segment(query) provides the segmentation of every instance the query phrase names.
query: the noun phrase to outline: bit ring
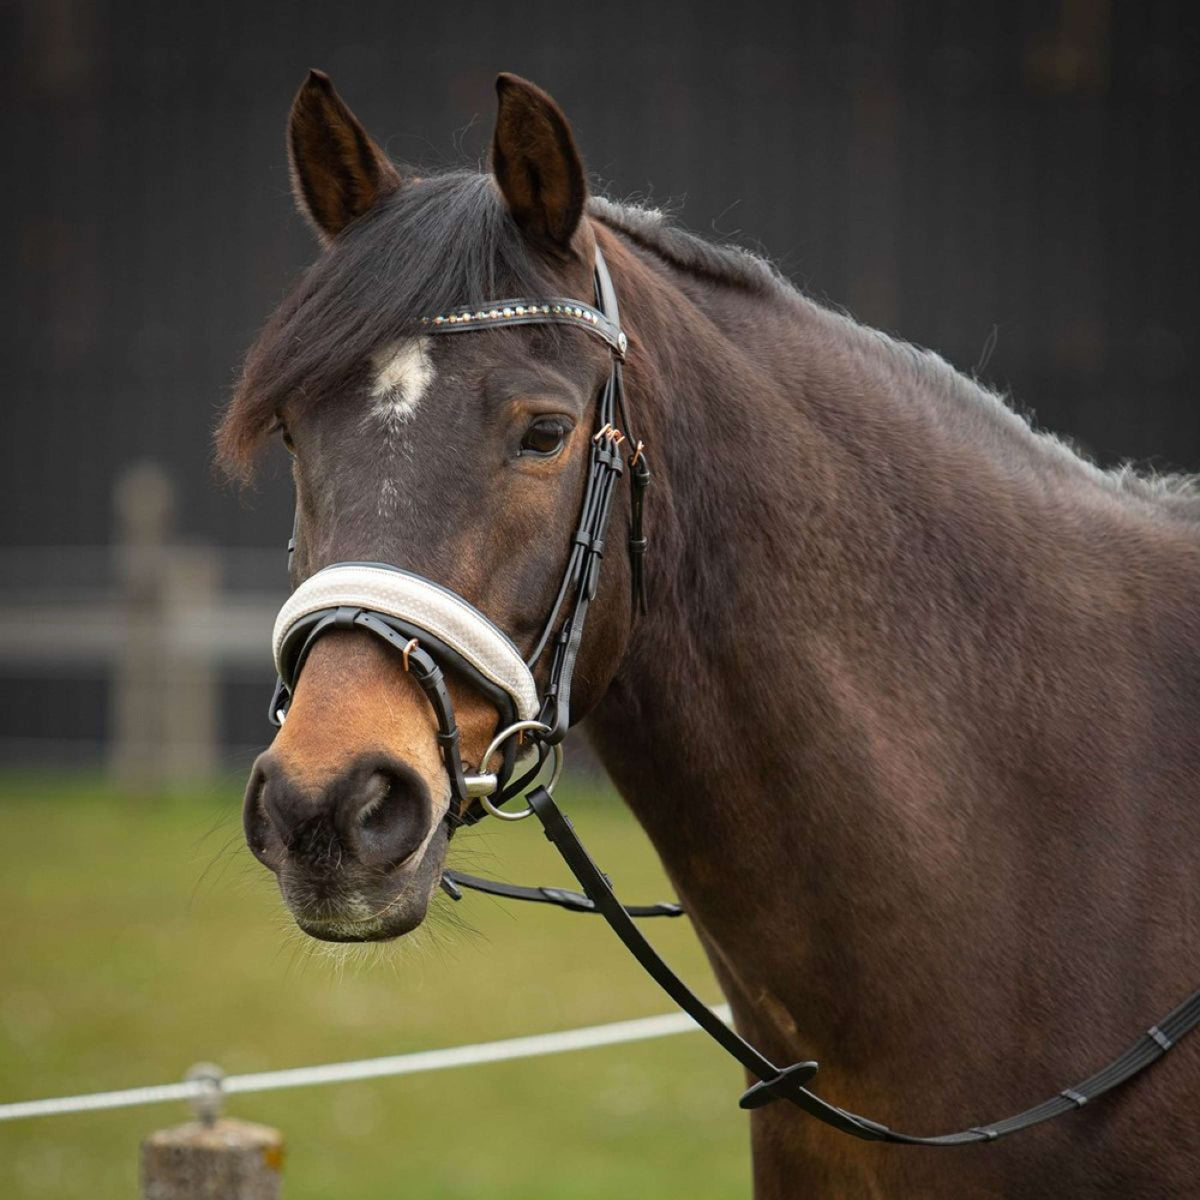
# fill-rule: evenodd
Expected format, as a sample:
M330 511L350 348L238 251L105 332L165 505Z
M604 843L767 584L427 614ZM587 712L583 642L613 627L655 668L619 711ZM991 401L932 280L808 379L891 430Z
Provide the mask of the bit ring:
M478 774L484 774L490 760L509 737L527 731L536 731L548 735L552 729L543 722L535 720L523 720L511 724L496 735L484 753L478 766ZM494 805L489 796L481 795L478 799L483 808L490 814L505 821L519 821L533 814L531 805L519 811L506 811ZM547 793L552 793L561 775L564 758L561 743L556 743L550 747L554 759L551 777L544 786Z

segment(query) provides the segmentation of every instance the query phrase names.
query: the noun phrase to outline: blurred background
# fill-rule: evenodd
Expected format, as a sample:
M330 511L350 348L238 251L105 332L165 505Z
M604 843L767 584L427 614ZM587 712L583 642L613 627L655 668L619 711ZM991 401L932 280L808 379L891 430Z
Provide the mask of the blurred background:
M290 200L283 134L289 100L309 65L322 65L391 156L426 168L482 161L490 136L497 69L521 72L552 91L572 120L596 187L667 207L692 229L759 249L806 289L868 322L938 351L1108 462L1125 456L1178 468L1200 467L1200 409L1195 392L1200 176L1192 111L1200 81L1199 17L1188 0L1005 0L989 3L828 0L752 4L328 3L300 0L178 5L67 0L4 4L3 134L9 164L0 198L11 240L5 337L6 433L0 444L7 495L0 517L0 754L11 763L99 762L147 716L113 681L120 649L104 598L154 586L111 552L114 540L180 539L206 548L158 584L204 610L209 591L231 603L204 630L216 659L167 631L150 657L191 671L189 691L218 698L190 765L246 760L261 737L266 674L262 620L281 595L291 500L285 472L270 463L252 493L220 485L211 470L210 433L246 346L315 249Z
M0 2L6 254L0 600L0 1100L174 1078L196 1057L241 1070L475 1039L662 1010L663 1004L603 937L560 914L527 916L475 901L475 938L452 934L430 959L409 951L342 975L285 940L268 886L238 848L238 775L266 739L269 622L284 592L291 495L282 462L269 461L252 491L223 486L211 470L210 431L254 333L315 251L290 199L283 134L289 100L309 66L322 66L393 158L426 168L482 162L491 131L494 74L511 69L547 87L570 116L596 188L668 208L690 229L760 250L814 296L947 357L1107 463L1129 457L1167 469L1200 469L1196 331L1200 321L1200 180L1193 110L1200 84L1200 16L1191 0L816 0L738 3L426 3L247 0L179 5L90 0ZM301 1147L288 1195L395 1196L400 1163L421 1195L744 1194L745 1153L732 1073L689 1038L677 1043L418 1087L407 1080L254 1105ZM0 1190L21 1196L132 1195L133 1144L157 1114L139 1112L0 1129ZM664 887L648 852L599 779L575 780L580 805L640 885ZM484 833L498 873L536 875L550 865L520 837ZM445 1127L463 1103L472 1152L465 1160ZM538 1157L540 1118L549 1107L559 1161ZM682 930L671 944L697 972L703 959ZM535 1106L528 1134L513 1105Z

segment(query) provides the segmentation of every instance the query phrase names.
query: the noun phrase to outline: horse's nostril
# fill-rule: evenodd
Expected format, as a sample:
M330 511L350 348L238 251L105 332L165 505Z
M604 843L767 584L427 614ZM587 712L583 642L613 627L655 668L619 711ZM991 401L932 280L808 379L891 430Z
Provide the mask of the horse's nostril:
M392 789L393 779L389 772L377 771L370 777L364 789L361 805L357 815L358 824L365 828L382 817Z
M289 862L312 872L331 874L356 863L364 867L389 871L413 855L425 841L432 825L432 802L428 788L417 773L400 762L385 758L361 761L334 778L325 778L307 788L268 751L256 763L248 785L242 814L247 845L258 860L277 873Z
M247 846L258 860L273 870L277 870L285 854L285 846L279 831L271 819L265 800L264 792L268 784L268 774L260 764L256 764L248 783L243 810L243 824Z
M398 763L374 770L354 796L352 815L347 832L347 839L355 856L362 865L390 869L397 866L419 849L429 830L431 819L431 803L428 788L415 772Z

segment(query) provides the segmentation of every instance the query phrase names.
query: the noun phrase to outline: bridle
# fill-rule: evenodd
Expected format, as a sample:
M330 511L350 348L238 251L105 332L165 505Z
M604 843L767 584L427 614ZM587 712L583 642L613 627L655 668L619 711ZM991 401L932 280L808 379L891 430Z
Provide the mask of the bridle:
M827 1125L861 1139L907 1145L950 1146L989 1142L1072 1111L1120 1085L1151 1064L1200 1023L1200 990L1145 1032L1130 1049L1084 1081L1013 1117L941 1136L910 1136L823 1100L805 1087L819 1069L812 1060L780 1067L720 1019L658 955L631 917L683 915L677 903L624 907L551 796L562 766L562 743L570 724L571 683L590 604L595 595L617 480L628 467L631 483L629 550L635 614L645 608L643 498L650 477L643 444L629 433L622 369L628 346L608 268L596 247L594 307L569 298L507 300L459 308L421 320L421 331L436 335L529 324L559 324L581 328L604 341L612 355L611 370L600 394L580 517L557 594L532 652L524 659L508 636L461 596L423 577L382 563L336 563L315 573L295 590L277 617L272 647L279 676L269 715L276 726L284 721L299 674L316 640L330 630L364 629L393 647L432 705L452 798L447 819L452 828L492 815L509 821L535 815L584 890L520 887L446 870L441 886L456 901L462 887L602 915L635 958L668 995L757 1080L741 1097L740 1106L749 1110L784 1098ZM498 709L498 728L474 775L464 773L452 701L442 668L453 669ZM532 671L552 645L545 686L539 691ZM544 784L533 785L548 758L554 758L552 777ZM513 812L502 807L524 791L528 807ZM532 763L516 761L520 741L532 751ZM502 762L494 774L487 767L498 753Z
M612 355L611 368L599 395L579 521L571 540L564 573L541 632L530 654L524 660L508 636L462 597L422 577L385 564L338 562L314 574L297 588L277 616L273 647L279 678L268 716L278 726L285 719L296 681L316 640L331 629L364 629L392 645L432 705L438 725L437 738L451 785L450 821L469 825L487 813L512 821L530 814L528 809L512 813L501 806L528 787L549 755L555 759L555 781L562 762L561 743L570 726L571 685L590 604L596 593L617 480L629 469L631 498L628 546L634 610L644 609L643 497L650 478L644 445L628 435L622 367L629 342L620 327L616 296L603 255L597 246L594 274L595 306L567 298L506 300L462 307L420 320L422 332L438 335L517 325L550 324L580 328L603 341ZM494 704L499 715L496 734L474 775L464 774L453 707L442 670L448 665ZM518 739L532 750L537 763L513 779ZM532 672L550 649L545 687L539 692ZM503 753L500 768L494 775L486 769L497 753ZM289 557L295 550L295 529L289 544Z

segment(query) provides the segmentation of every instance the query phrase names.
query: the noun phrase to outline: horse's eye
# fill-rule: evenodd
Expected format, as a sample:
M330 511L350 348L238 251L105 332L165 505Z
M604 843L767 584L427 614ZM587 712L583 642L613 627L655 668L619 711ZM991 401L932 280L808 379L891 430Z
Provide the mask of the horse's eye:
M292 438L286 426L280 424L279 428L282 442L289 454L295 455L295 446Z
M525 432L521 445L521 454L544 457L552 456L561 450L565 441L567 430L562 420L555 418L544 418L536 421Z

